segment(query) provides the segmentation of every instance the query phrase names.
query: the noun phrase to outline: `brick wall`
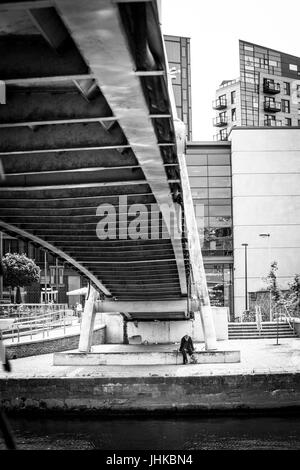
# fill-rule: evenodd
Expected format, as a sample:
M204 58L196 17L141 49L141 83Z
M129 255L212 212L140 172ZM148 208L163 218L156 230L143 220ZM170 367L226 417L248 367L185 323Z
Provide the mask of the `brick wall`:
M300 374L253 374L247 375L175 377L102 378L79 377L75 378L62 378L0 379L0 405L10 411L22 411L35 412L56 411L100 413L104 414L134 412L146 413L185 412L229 410L256 410L300 407Z
M24 343L17 343L13 345L6 346L7 355L9 359L13 359L30 356L69 350L76 349L78 348L79 340L79 334L73 334L58 338L52 338L35 341L28 342ZM104 344L106 341L106 328L103 324L94 330L93 337L92 345L100 344Z

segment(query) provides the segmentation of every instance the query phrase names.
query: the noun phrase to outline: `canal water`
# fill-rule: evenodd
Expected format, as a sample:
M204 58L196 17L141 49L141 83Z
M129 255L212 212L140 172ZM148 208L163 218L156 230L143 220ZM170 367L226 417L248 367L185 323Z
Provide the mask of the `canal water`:
M227 449L240 450L263 449L271 450L280 449L284 450L291 449L300 450L300 415L292 416L222 417L205 418L200 417L156 418L97 418L73 418L67 417L58 419L40 418L20 418L10 417L9 421L14 434L18 449L39 450L90 450L94 449L105 450L222 450ZM0 434L0 449L5 449L4 443Z

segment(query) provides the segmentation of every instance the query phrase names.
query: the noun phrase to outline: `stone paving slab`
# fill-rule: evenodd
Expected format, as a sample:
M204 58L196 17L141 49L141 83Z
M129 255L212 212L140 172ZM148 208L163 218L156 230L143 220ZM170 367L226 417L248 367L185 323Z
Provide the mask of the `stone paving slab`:
M53 366L53 354L49 354L11 360L12 372L8 373L0 370L0 378L40 378L45 377L49 378L104 377L129 377L194 376L225 375L267 374L278 373L300 373L300 338L279 339L280 344L276 345L276 339L240 340L219 341L218 345L220 349L239 349L241 353L241 362L234 364L201 364L175 365L121 366ZM102 345L114 349L119 345ZM169 345L158 345L162 348L171 346Z

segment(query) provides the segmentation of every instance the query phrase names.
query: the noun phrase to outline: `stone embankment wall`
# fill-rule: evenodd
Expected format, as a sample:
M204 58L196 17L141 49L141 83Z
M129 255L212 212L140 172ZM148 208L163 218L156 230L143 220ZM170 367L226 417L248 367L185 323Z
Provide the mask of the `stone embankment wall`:
M225 410L256 410L286 408L300 408L300 374L255 374L251 375L242 375L183 377L93 378L89 377L81 378L56 378L0 379L0 404L6 409L12 411L24 411L34 412L57 411L97 413L152 413Z
M7 355L9 359L13 359L30 356L77 349L79 342L79 333L75 333L55 338L46 338L39 340L14 344L6 346ZM104 324L95 328L93 335L93 345L102 344L106 343L106 328Z

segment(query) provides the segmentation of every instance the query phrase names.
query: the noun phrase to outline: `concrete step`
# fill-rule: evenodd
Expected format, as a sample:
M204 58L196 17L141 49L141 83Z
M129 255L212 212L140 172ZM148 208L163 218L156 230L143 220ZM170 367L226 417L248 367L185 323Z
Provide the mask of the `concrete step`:
M239 329L233 330L228 330L229 333L240 333L247 332L251 333L251 332L255 333L259 330L257 328L253 329L249 328L244 328L246 329L237 330ZM277 332L277 329L275 328L264 328L260 331L268 333ZM286 333L290 331L293 331L292 328L280 328L278 329L279 333Z
M244 333L246 334L230 335L229 334L229 339L234 339L238 338L242 339L246 337L257 337L261 338L276 337L277 335L276 333L265 334L261 334L259 335L258 333L252 334ZM287 337L287 338L291 337L295 337L296 335L292 333L285 333L287 334L282 334L277 336L280 337Z
M256 325L256 323L238 323L234 324L228 324L229 327L255 327ZM263 328L264 327L268 327L273 326L271 327L277 326L277 323L262 323ZM283 323L278 323L279 328L280 327L289 326L289 323L285 322Z
M253 328L249 327L244 327L246 328L228 328L228 331L257 331L257 327ZM262 330L265 331L277 331L277 327L262 327ZM281 331L287 331L293 329L289 326L285 326L287 327L278 327L278 330Z
M234 335L229 335L228 339L237 339L235 338L242 339L246 337L256 337L263 338L274 337L278 335L276 334L272 333L272 334L265 335L261 334L262 335L256 334L252 334ZM279 335L277 336L283 338L288 338L297 337L293 334L287 334L283 335Z
M234 325L236 326L229 325L228 328L229 330L242 329L257 329L257 326L255 325ZM267 325L263 324L262 327L264 329L277 328L277 325ZM290 325L286 323L287 324L279 324L278 327L280 329L290 328Z
M53 365L78 366L103 365L166 365L181 365L183 362L182 354L174 350L163 351L155 349L155 347L146 349L142 346L134 350L127 350L113 351L108 346L107 351L102 347L100 352L83 353L75 352L60 352L54 353L53 360ZM218 350L216 351L195 351L194 354L199 364L216 363L236 363L240 362L240 351L236 350L228 350L222 351Z
M258 331L256 323L247 323L230 323L228 326L228 339L255 339L278 338L291 338L297 336L293 330L288 323L284 322L279 323L273 322L263 322L261 332Z
M256 322L242 322L244 323L236 322L229 322L228 325L228 327L256 327ZM262 326L277 326L277 322L262 322ZM286 322L279 322L278 325L281 326L290 325Z
M276 339L277 337L277 335L272 335L270 336L265 337L261 336L251 336L235 337L231 337L228 339L233 340L258 339ZM289 336L281 337L283 336L278 336L279 341L280 339L291 338L295 336Z

